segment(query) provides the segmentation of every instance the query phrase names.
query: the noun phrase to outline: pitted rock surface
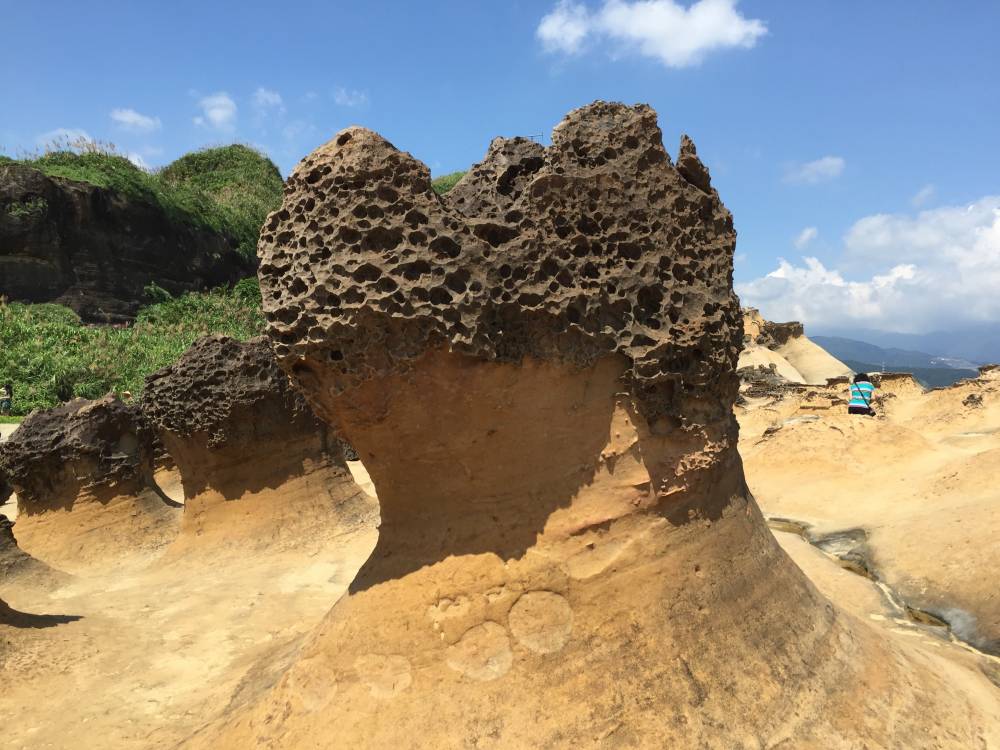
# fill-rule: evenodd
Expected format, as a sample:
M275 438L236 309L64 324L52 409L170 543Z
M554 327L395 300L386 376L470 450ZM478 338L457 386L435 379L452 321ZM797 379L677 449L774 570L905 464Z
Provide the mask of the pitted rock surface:
M443 199L444 203L460 214L472 218L498 220L516 223L520 218L515 214L508 219L507 215L516 199L545 163L545 150L542 145L529 139L520 137L509 139L498 137L491 142L484 160L471 168ZM486 222L481 226L473 227L476 235L488 240L494 224Z
M279 369L265 339L259 337L245 343L221 334L200 338L177 362L147 376L142 402L143 412L158 429L179 437L207 436L206 445L210 448L232 447L243 442L251 445L261 434L260 426L271 422L280 431L323 429L301 396L292 389L285 374Z
M0 444L0 506L7 502L13 492L13 488L10 483L9 478L4 467L3 450L3 444Z
M0 460L13 488L17 492L19 507L27 513L71 501L82 488L98 491L115 489L122 494L135 491L143 484L150 471L154 436L137 407L125 404L112 394L98 400L75 399L54 408L30 414L4 444Z
M441 348L489 360L516 362L527 356L587 366L611 352L625 355L631 365L623 378L648 422L669 415L684 424L723 419L739 387L734 371L743 330L731 280L735 233L730 215L712 188L689 140L682 147L682 169L674 167L664 147L652 108L598 102L570 113L555 129L548 149L522 141L494 141L488 156L443 200L432 191L428 168L371 131L350 127L303 160L288 179L283 207L268 218L259 245L261 282L270 335L280 364L305 386L321 382L334 393L402 369L429 349Z

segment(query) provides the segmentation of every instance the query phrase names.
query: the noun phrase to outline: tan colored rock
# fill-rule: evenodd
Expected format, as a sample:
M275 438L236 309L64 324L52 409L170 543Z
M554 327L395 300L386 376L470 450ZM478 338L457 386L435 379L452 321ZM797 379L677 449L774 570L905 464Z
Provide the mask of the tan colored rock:
M995 427L1000 416L1000 382L986 369L979 378L961 381L949 387L926 391L908 373L875 373L877 420L846 414L847 380L832 381L830 386L787 395L780 404L755 404L737 410L741 425L741 450L753 494L768 515L805 522L817 536L855 528L865 533L868 566L909 605L950 623L958 636L981 649L1000 655L1000 592L989 572L1000 567L1000 496L995 477L1000 473L1000 438Z
M689 144L682 145L680 169L671 165L650 107L597 103L570 113L555 130L541 166L491 203L485 186L473 186L492 229L435 196L426 167L368 130L349 128L302 161L289 180L283 205L262 231L260 275L270 334L281 366L298 382L316 410L355 445L379 493L383 522L376 550L288 671L267 694L196 736L189 746L208 748L408 747L457 748L669 747L744 748L964 747L985 737L998 742L998 704L953 693L927 656L921 661L825 601L776 544L745 487L732 412L742 328L732 285L733 225Z
M179 510L158 492L152 480L153 433L137 409L111 395L99 400L76 399L49 410L31 413L0 448L0 457L18 500L18 514L14 531L19 547L30 555L58 569L70 572L94 571L133 562L144 562L164 548L176 534Z
M201 338L175 363L147 377L142 403L143 412L156 429L179 474L185 497L182 534L170 551L177 556L195 546L206 555L234 549L243 554L253 550L276 552L284 546L300 546L318 526L339 523L355 526L373 513L374 505L354 482L344 462L342 444L325 424L317 420L301 396L292 390L263 338L245 342L219 335Z

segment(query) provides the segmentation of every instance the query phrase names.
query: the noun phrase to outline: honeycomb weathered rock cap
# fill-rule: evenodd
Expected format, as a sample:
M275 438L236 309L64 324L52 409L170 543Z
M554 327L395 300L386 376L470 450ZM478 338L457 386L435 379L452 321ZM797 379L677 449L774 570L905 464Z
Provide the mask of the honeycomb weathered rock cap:
M523 141L494 141L484 163L472 168L456 196L441 198L432 191L428 168L373 132L349 128L302 160L287 181L283 207L268 218L259 240L260 276L269 332L280 365L302 383L314 380L339 393L367 379L404 369L425 351L441 347L487 360L516 361L528 356L587 366L601 356L623 354L631 364L624 380L650 418L672 413L683 421L689 394L728 410L738 386L734 371L742 328L731 280L735 236L731 216L710 186L689 140L682 150L683 171L672 165L651 107L597 102L572 112L555 128L549 148ZM511 165L519 165L512 179L502 179Z
M18 493L19 504L23 507L39 501L48 501L47 495L84 488L110 487L127 481L140 481L150 469L153 452L154 433L136 406L125 404L112 393L99 400L75 399L50 409L31 412L4 444L0 460L10 483Z
M210 335L197 340L176 362L147 376L142 401L142 409L147 418L159 429L182 436L204 433L217 436L219 445L226 441L226 434L243 421L252 420L252 412L260 412L274 405L289 416L314 421L305 400L292 388L287 377L278 367L266 340L262 336L246 342L222 335Z

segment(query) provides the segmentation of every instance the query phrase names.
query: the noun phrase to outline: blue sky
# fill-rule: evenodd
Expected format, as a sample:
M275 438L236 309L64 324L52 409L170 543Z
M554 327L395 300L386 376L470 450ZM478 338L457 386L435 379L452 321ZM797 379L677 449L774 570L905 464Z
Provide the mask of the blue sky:
M303 155L349 123L370 126L430 165L437 175L477 162L494 135L548 134L566 111L598 98L651 104L659 113L667 150L674 154L681 131L691 135L739 229L736 280L741 296L775 319L800 318L817 330L850 327L916 330L1000 321L1000 44L1000 4L991 2L762 2L726 0L576 0L526 2L241 2L93 2L84 11L77 2L0 2L5 38L0 53L0 147L9 154L35 149L54 133L82 131L156 168L197 147L236 141L261 146L286 174Z

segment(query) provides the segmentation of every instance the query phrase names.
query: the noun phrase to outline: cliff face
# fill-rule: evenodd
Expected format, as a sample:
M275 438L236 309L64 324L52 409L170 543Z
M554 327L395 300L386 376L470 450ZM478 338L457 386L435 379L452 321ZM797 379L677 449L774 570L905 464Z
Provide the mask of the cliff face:
M288 180L283 207L265 224L260 245L262 292L276 356L322 417L337 426L359 452L379 494L383 521L375 552L270 694L192 739L192 747L576 747L610 745L625 747L849 747L922 741L926 715L963 738L972 734L960 697L944 709L936 697L949 694L940 678L921 672L936 689L899 694L885 672L898 672L897 654L826 603L779 549L745 488L732 412L742 325L731 277L735 232L691 141L684 139L674 168L650 108L598 102L568 114L545 149L495 141L472 181L442 201L432 191L427 168L367 129L346 129L303 161ZM532 163L506 180L522 146Z
M174 294L232 283L252 273L252 266L221 234L172 220L158 207L91 184L50 177L26 165L0 165L0 294L13 301L61 303L72 308L87 322L119 322L131 319L144 299L143 288L153 282Z
M344 464L341 442L327 425L317 419L277 365L265 339L244 342L218 335L199 339L177 362L147 377L142 404L143 412L153 425L181 475L185 501L181 548L195 536L202 548L211 548L208 537L227 547L241 539L243 544L271 547L276 538L292 538L297 534L307 534L310 523L358 522L373 510Z

